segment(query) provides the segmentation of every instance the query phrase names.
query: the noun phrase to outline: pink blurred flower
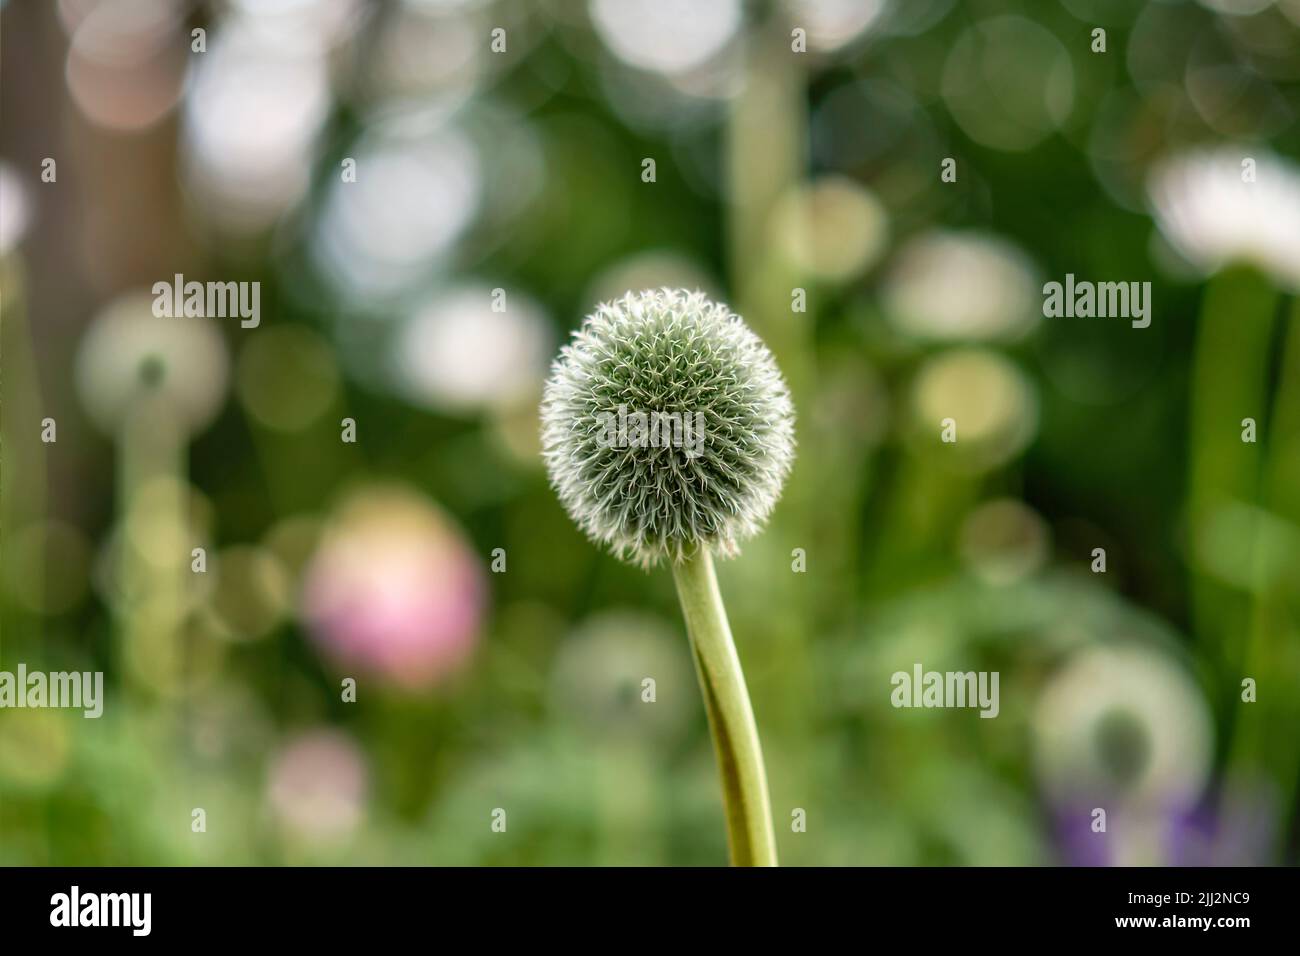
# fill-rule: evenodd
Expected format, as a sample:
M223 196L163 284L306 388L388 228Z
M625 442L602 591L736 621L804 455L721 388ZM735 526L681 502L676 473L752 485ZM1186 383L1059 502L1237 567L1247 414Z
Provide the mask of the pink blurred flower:
M486 593L481 569L458 529L441 511L417 493L398 487L371 487L350 497L329 523L319 546L305 568L302 595L303 616L312 635L325 654L342 668L352 668L407 689L417 689L433 685L463 666L475 645Z
M368 775L363 756L351 738L341 732L330 729L318 729L304 733L288 742L274 757L268 774L267 801L277 822L293 835L310 840L335 840L344 838L353 832L363 816L368 788Z

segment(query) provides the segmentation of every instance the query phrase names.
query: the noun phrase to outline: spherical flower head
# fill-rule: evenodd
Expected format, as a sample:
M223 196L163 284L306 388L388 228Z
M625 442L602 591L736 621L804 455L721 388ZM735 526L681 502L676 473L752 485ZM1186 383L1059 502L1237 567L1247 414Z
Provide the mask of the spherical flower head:
M676 562L704 546L723 557L735 554L741 541L757 532L770 514L794 459L794 424L791 397L770 352L739 316L698 292L664 289L630 293L590 314L553 365L541 406L543 452L553 486L567 512L591 539L610 546L619 557L648 567L665 558Z

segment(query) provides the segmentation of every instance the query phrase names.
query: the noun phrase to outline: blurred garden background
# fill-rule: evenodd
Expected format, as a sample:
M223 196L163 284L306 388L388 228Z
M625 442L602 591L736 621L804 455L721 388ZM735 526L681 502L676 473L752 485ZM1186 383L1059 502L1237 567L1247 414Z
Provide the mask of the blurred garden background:
M718 568L764 744L783 864L1257 864L1295 861L1300 712L1300 6L1298 0L503 0L50 0L0 4L0 506L0 669L104 671L104 716L48 708L0 711L0 864L723 864L726 854L716 770L671 575L622 565L582 538L549 490L538 454L537 402L550 359L592 306L632 288L692 287L730 303L772 348L795 396L799 458L770 528ZM925 669L1000 672L1000 713L892 708L890 674ZM1152 283L1152 320L1042 318L1042 285L1065 278ZM151 286L185 280L260 282L260 320L154 317ZM939 441L945 417L958 420L958 443Z

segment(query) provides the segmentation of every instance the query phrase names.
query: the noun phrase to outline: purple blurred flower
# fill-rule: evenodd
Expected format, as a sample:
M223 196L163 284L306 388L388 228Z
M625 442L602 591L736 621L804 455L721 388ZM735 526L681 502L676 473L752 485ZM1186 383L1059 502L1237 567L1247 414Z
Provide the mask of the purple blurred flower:
M1201 806L1190 812L1175 816L1170 821L1167 863L1178 866L1257 866L1271 864L1276 836L1277 802L1261 780L1261 788L1250 791L1239 789L1224 793L1214 806Z
M310 632L325 654L342 668L353 668L409 690L434 685L464 665L476 642L486 594L481 569L459 531L441 511L414 492L399 487L368 488L348 499L329 523L321 543L305 569L302 594L303 615Z
M1276 804L1264 790L1235 790L1189 808L1145 809L1108 801L1107 832L1093 832L1092 808L1082 804L1059 805L1053 813L1053 827L1063 864L1074 866L1114 866L1137 865L1184 866L1254 866L1270 864L1275 835Z

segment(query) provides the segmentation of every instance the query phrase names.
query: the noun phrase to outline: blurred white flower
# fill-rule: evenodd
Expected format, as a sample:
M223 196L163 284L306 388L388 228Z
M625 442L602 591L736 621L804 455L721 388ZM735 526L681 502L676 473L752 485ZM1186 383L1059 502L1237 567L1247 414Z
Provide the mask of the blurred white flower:
M742 18L741 0L713 0L707 3L697 3L692 0L590 0L590 16L597 33L614 54L630 65L641 69L668 74L682 73L701 66L721 51L740 29Z
M202 429L217 415L226 394L229 361L225 344L211 319L158 317L153 314L153 300L147 293L135 292L114 300L90 324L79 345L75 371L77 388L87 413L106 434L114 434L141 400L153 400L191 434Z
M324 52L341 43L357 29L361 8L358 0L231 0L232 7L250 27L288 51Z
M503 408L533 400L539 395L553 349L553 336L540 306L520 293L504 290L503 309L494 311L494 289L466 286L444 291L418 309L396 338L393 362L404 391L414 400L431 407L458 413L485 408Z
M1018 248L991 233L932 231L910 240L892 264L883 291L887 319L902 332L924 339L947 341L1005 339L1020 338L1037 324L1041 315L1041 301L1034 269L1027 256Z
M467 4L451 3L402 3L388 9L374 24L371 53L357 64L357 92L370 102L397 101L417 102L450 111L469 100L479 87L493 57L484 38L491 25Z
M1233 262L1249 263L1263 269L1277 282L1291 290L1300 289L1300 166L1264 150L1242 145L1183 153L1157 164L1148 180L1148 193L1157 224L1171 246L1207 275ZM1254 159L1254 182L1244 182L1248 159Z
M1081 651L1043 688L1034 719L1036 764L1042 785L1056 803L1063 806L1106 806L1109 799L1130 807L1169 810L1190 807L1199 798L1206 782L1212 753L1212 726L1203 694L1183 669L1155 649L1137 646L1101 646Z
M801 27L806 30L810 48L819 51L833 51L850 43L877 23L890 5L889 0L787 0L790 24L794 27Z
M237 17L214 31L205 54L193 58L182 131L185 177L204 212L218 227L235 234L248 234L267 228L304 195L310 181L312 147L331 103L324 55L310 46L289 45L248 18Z
M180 35L182 7L170 0L137 0L131 3L98 3L64 19L71 33L65 66L65 77L70 98L86 118L103 128L129 132L141 130L153 125L173 109L181 95L189 39Z
M358 300L399 294L428 273L451 248L475 218L482 196L481 161L470 138L435 115L404 114L379 123L350 151L357 164L354 183L335 177L314 235L314 253L328 281Z

